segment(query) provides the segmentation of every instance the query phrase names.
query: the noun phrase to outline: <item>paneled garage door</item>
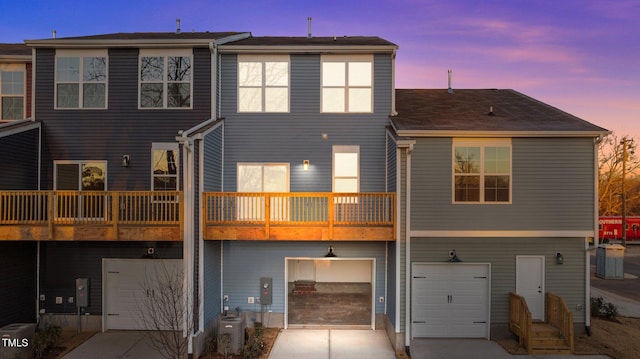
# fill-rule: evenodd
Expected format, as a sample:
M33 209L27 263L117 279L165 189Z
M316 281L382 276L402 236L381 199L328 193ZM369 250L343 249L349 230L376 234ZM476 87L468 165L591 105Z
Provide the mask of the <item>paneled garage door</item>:
M151 311L159 309L149 307L150 302L147 298L151 295L159 295L153 292L160 290L159 284L181 275L183 268L181 259L162 260L150 259L103 259L103 298L104 302L103 313L105 330L115 329L130 330L151 330L157 328L152 328L149 320L142 320L151 316Z
M412 268L411 308L412 332L412 337L417 338L489 338L490 300L490 264L444 263L413 263Z

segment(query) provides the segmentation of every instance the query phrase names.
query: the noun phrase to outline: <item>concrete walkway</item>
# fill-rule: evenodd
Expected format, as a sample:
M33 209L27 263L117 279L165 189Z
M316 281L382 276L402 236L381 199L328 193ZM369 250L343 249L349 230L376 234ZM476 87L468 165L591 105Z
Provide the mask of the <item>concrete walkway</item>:
M269 359L293 359L297 358L314 359L359 359L363 358L374 359L395 359L395 354L385 332L381 330L359 330L325 329L288 329L282 331L278 336L269 356Z
M152 345L150 335L154 335L150 332L142 331L109 331L96 334L63 357L63 359L84 359L88 358L95 359L112 359L116 358L149 359L164 358Z

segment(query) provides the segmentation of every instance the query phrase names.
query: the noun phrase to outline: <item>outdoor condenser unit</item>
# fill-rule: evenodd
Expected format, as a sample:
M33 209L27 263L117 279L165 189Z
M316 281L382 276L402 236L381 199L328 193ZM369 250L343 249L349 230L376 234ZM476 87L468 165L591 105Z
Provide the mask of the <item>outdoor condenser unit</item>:
M229 316L227 317L222 317L219 322L218 331L218 339L217 352L223 354L226 350L228 354L241 354L244 343L244 336L245 330L242 318L233 316ZM228 336L229 341L227 346L224 336Z

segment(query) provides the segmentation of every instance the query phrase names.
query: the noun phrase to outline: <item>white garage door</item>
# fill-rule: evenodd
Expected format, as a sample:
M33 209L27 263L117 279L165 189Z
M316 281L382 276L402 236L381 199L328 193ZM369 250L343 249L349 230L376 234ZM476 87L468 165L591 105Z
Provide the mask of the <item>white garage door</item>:
M116 329L133 330L151 330L155 329L151 323L151 313L159 308L152 308L152 304L158 300L149 299L149 296L157 295L160 288L159 283L171 280L178 280L182 283L181 279L183 268L181 259L164 260L144 259L103 259L103 308L104 330Z
M490 269L489 264L443 263L413 263L412 268L411 308L412 328L412 338L449 338L453 337L464 338L489 338L490 295Z

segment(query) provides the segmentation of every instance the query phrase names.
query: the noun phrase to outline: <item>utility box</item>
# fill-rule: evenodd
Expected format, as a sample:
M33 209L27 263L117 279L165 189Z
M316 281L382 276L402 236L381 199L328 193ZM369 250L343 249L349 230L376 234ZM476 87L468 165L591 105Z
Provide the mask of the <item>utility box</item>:
M624 279L624 272L623 268L625 247L618 244L602 244L598 246L596 254L596 276L605 279Z
M244 322L241 317L230 316L220 318L218 329L217 353L226 355L233 354L241 354L244 344L244 335L245 331Z
M76 278L76 306L80 308L81 307L89 307L89 278Z
M2 342L0 345L0 359L32 358L34 353L35 346L32 342L33 335L35 331L36 325L35 323L13 323L0 328L0 337L2 338Z
M260 303L264 305L271 305L272 303L272 278L268 277L262 277L264 278L260 278Z

